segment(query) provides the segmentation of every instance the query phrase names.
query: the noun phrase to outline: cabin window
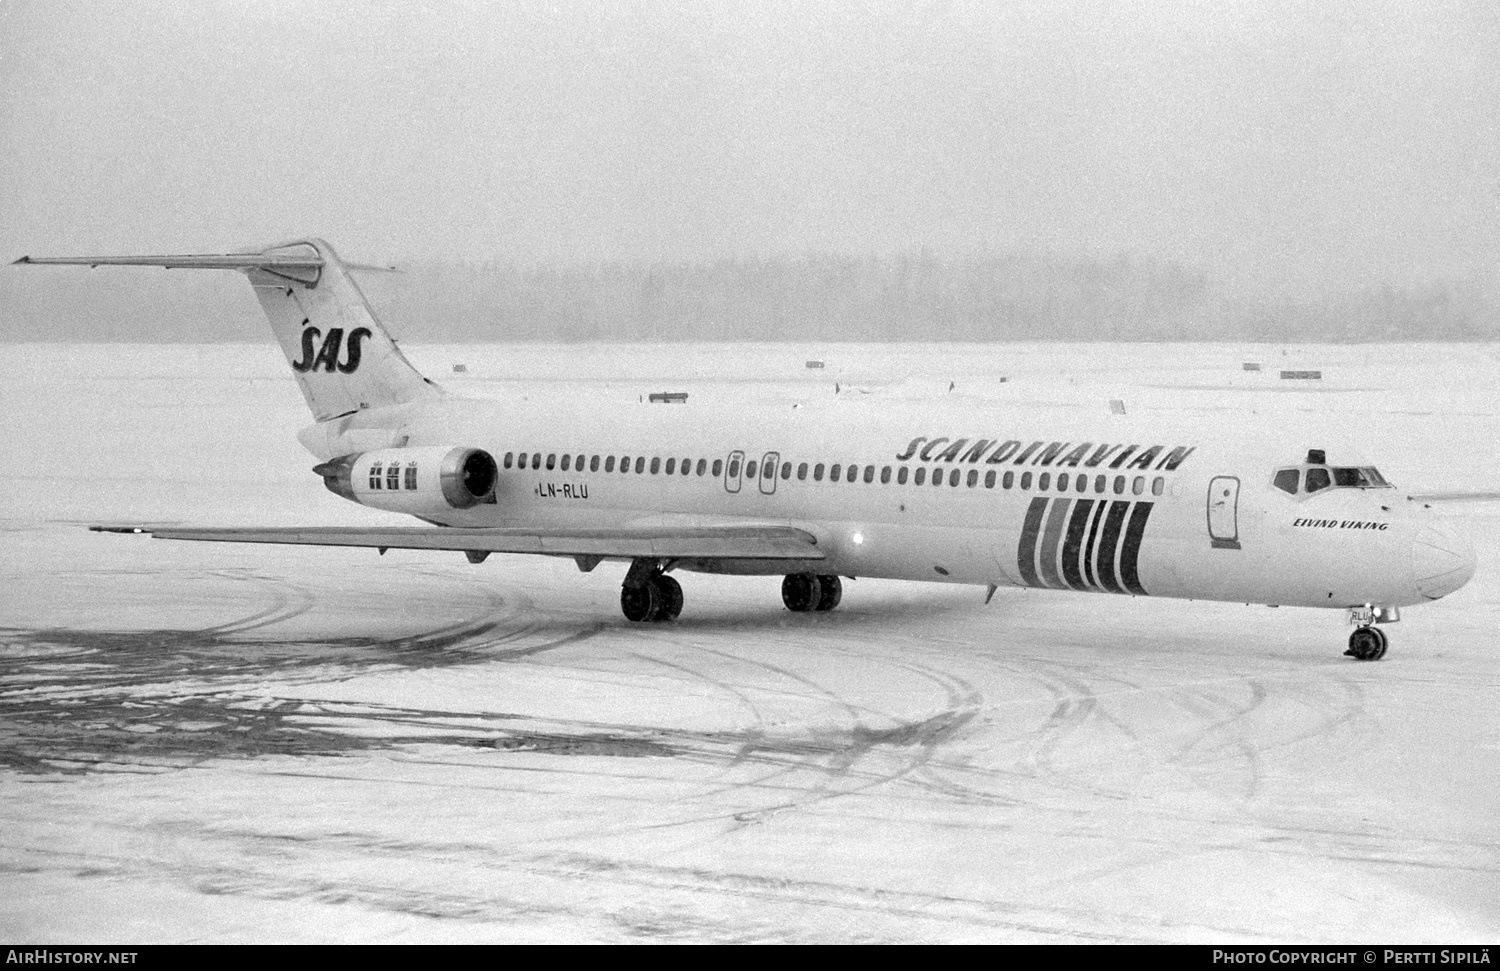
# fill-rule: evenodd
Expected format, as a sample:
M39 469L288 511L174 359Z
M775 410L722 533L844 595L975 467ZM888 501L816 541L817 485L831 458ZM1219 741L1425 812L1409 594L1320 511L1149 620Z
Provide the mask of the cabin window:
M1145 477L1137 476L1133 478L1132 487L1132 494L1138 496L1143 494L1145 490Z
M781 468L781 479L785 481L789 480L791 476L793 465L789 462L784 462Z
M418 488L417 481L417 463L413 461L407 464L405 471L405 476L404 487L409 490L415 490Z
M897 471L897 480L898 484L902 485L906 484L908 477L908 467L902 466Z
M575 463L575 471L581 472L584 468L585 458L586 458L583 454L579 454L576 458Z
M661 469L661 459L658 457L651 457L649 468L651 474L655 475L659 473Z
M1026 472L1021 475L1020 486L1023 490L1029 490L1031 487L1032 474L1030 472Z
M1049 473L1044 473L1039 474L1038 481L1038 489L1044 491L1049 489L1051 477Z
M740 474L740 463L738 459L733 459L730 463L728 471L728 478L733 479L738 478Z
M1075 477L1076 481L1076 491L1080 493L1085 493L1088 488L1088 477L1084 474L1079 474Z
M382 490L382 477L383 463L376 462L370 467L369 476L369 488L372 490Z
M518 468L523 470L527 468L528 464L528 457L526 453L519 453L518 458Z
M755 461L751 460L745 464L744 472L745 478L753 480L757 477L757 465ZM734 476L734 468L731 464L731 476Z
M1162 496L1164 489L1164 478L1159 476L1153 479L1152 486L1152 496Z
M716 479L720 476L723 470L723 459L715 459L712 464L712 474Z
M966 476L967 487L972 488L976 486L978 481L978 471L970 469Z
M1013 488L1015 475L1012 471L1006 471L1003 476L1002 483L1003 489L1008 490Z
M1066 472L1058 475L1058 479L1057 486L1059 491L1067 491L1069 486L1069 476Z
M1115 494L1119 495L1124 493L1125 489L1125 476L1117 476L1114 481L1113 490Z
M1307 470L1305 481L1305 491L1310 494L1330 487L1331 483L1329 472L1326 468L1316 467Z
M514 452L506 452L503 461L503 467L506 469L511 469L513 465Z
M533 453L532 458L532 469L541 469L541 453Z
M561 462L561 471L565 472L570 470L571 460L571 455L563 454Z
M926 471L925 467L918 467L915 471L913 481L915 485L919 486L923 485L925 481Z
M950 487L958 487L962 474L961 470L954 468L949 474L949 483Z
M665 474L670 475L675 474L675 466L676 462L675 458L668 458L666 461L664 470Z
M555 469L556 465L556 457L555 453L549 453L546 460L546 470L551 471Z
M604 467L604 471L608 473L614 472L615 466L615 456L605 456Z
M880 480L882 484L889 484L892 474L892 468L889 466L885 466L881 468Z
M809 469L808 463L802 461L797 468L797 478L800 482L806 480Z
M846 474L846 482L853 483L858 480L860 472L860 466L851 464L847 469Z
M637 474L644 474L646 458L644 457L636 457L634 461L634 472Z
M590 457L589 470L592 472L598 472L600 468L600 458L597 454Z
M1094 490L1096 494L1103 494L1106 490L1106 485L1107 477L1103 475L1096 475L1094 485Z
M705 474L706 468L706 459L698 459L696 467L696 474L701 477ZM715 475L718 475L717 471L715 471Z
M683 458L681 465L681 475L686 476L690 475L692 471L692 467L693 461L689 458Z
M401 467L399 462L392 462L387 469L386 478L386 487L390 490L398 490L400 487Z
M865 467L862 478L865 483L868 484L873 483L876 470L875 466L871 465ZM885 476L886 481L889 477L889 471L887 468Z
M841 478L841 472L842 468L841 464L833 464L830 468L829 477L830 481L835 482L839 481Z
M944 481L944 470L940 468L936 468L932 470L931 483L934 486L941 486Z
M996 473L993 469L986 472L985 481L985 487L988 489L994 489L996 482Z

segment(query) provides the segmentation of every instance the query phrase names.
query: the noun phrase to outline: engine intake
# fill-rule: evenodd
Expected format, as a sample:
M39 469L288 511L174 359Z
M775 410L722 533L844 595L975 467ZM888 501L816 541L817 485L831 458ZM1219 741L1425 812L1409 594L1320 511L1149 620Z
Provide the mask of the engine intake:
M497 466L493 457L485 450L456 446L390 448L344 456L316 466L313 470L323 477L327 488L336 494L362 504L391 511L420 515L438 513L451 509L464 509L495 500Z

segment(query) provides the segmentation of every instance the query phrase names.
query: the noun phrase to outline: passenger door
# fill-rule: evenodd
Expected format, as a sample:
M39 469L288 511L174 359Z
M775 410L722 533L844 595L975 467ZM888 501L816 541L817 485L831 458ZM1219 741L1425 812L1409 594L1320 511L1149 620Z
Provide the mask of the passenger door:
M1209 485L1207 500L1207 515L1208 527L1212 548L1240 549L1237 502L1240 482L1236 476L1219 476L1212 479Z

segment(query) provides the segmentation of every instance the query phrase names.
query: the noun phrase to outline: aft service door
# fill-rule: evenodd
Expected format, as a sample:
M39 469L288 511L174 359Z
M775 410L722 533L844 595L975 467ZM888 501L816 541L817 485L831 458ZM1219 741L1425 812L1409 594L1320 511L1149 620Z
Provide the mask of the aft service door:
M744 460L744 451L736 450L729 454L725 469L724 486L727 492L736 493L740 492L742 468Z
M1213 548L1239 549L1237 510L1237 500L1240 483L1238 477L1220 476L1211 480L1207 498L1207 517L1209 533Z

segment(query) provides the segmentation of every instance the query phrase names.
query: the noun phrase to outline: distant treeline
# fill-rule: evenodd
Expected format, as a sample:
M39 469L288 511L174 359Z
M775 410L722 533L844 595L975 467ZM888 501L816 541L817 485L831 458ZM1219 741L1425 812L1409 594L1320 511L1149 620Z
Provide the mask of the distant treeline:
M1180 341L1308 341L1493 340L1500 331L1500 299L1493 289L1468 281L1435 281L1419 286L1385 286L1314 297L1228 297L1201 271L1170 262L1131 258L1090 260L1028 255L957 257L912 254L859 257L822 255L677 264L624 262L531 266L508 262L417 262L397 274L363 275L360 279L377 310L403 339L435 342L738 341ZM192 271L0 269L0 332L5 340L180 341L248 340L266 336L250 289L237 277Z

